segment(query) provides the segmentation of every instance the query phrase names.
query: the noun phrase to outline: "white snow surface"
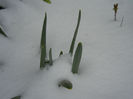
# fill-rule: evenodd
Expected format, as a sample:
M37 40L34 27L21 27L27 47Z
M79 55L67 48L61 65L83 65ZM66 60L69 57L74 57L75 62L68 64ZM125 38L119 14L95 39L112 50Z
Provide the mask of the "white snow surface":
M0 34L0 99L10 99L18 95L22 95L22 99L133 99L133 32L133 12L132 14L133 5L132 7L133 1L131 0L51 0L52 4L49 5L41 0L0 0L0 5L4 6L7 9L0 10L0 25L7 34L9 38L6 38ZM71 42L76 25L79 8L82 12L81 21L76 42L75 47L76 48L78 42L82 42L83 46L83 52L82 59L80 65L78 74L72 74L71 70L73 57L71 58L68 53ZM39 66L40 62L40 43L41 33L44 17L45 12L47 12L48 19L47 22L47 54L50 48L52 48L54 63L52 67L40 70ZM58 82L63 79L67 79L72 82L73 86L72 90L67 89L58 87ZM117 22L114 21L113 4L118 2L119 6L117 16ZM59 58L59 54L62 49L65 54ZM123 23L120 28L121 20L124 15Z

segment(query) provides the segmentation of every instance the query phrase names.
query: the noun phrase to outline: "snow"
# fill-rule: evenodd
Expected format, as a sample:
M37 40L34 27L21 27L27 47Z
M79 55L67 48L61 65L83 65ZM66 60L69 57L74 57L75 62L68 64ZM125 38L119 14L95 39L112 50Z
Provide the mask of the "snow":
M53 2L50 5L40 0L0 0L0 5L4 6L6 9L0 11L0 25L5 31L9 38L6 38L0 34L0 99L9 99L18 95L22 95L22 99L90 99L132 99L133 97L132 92L133 94L133 66L133 38L132 28L133 22L133 15L132 11L133 7L132 5L133 1L129 0L72 0L50 0ZM82 42L83 46L83 53L81 62L79 68L79 74L77 75L71 73L71 69L72 61L73 57L71 58L68 53L74 30L76 26L78 13L80 8L82 12L81 21L75 47L76 48L78 42ZM50 48L52 48L54 63L52 67L41 70L39 69L40 59L40 45L41 31L45 12L47 12L48 19L47 30L47 54ZM58 87L58 82L63 79L67 79L72 82L73 86L72 90L67 89ZM118 10L117 19L116 23L113 19L114 17L113 8L113 4L118 3L119 8ZM62 49L65 54L59 58L59 54ZM122 28L120 26L121 22L123 15L124 17Z

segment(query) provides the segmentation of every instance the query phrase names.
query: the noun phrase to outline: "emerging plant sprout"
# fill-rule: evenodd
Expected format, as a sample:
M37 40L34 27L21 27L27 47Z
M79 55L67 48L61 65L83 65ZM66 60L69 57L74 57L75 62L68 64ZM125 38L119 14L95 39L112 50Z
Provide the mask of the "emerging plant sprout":
M82 43L80 42L77 47L74 57L72 67L72 73L78 73L79 65L81 60L82 52Z
M114 13L114 19L116 22L116 15L118 11L118 3L114 4L114 9L113 7Z
M73 53L73 52L76 39L77 35L80 22L81 18L81 10L79 10L78 20L76 28L74 34L71 44L69 52L72 57Z
M6 37L8 37L4 31L3 31L1 27L0 28L0 34L1 34Z
M40 46L41 50L40 65L40 69L41 69L45 68L46 64L52 65L53 64L52 53L52 48L50 48L49 53L49 60L46 59L46 31L47 19L47 15L45 12L45 16L42 30L41 42ZM72 73L78 73L79 66L82 54L82 45L81 41L78 45L76 50L75 53L72 66ZM74 46L76 39L77 35L80 22L81 16L81 10L79 10L78 21L75 31L72 41L69 52L71 56L72 56L74 48ZM64 87L68 89L72 89L72 84L69 80L63 79L65 80L61 80L58 84L59 87ZM63 55L63 51L61 51L59 55L59 56Z
M60 56L64 55L63 54L63 51L61 51L59 55Z
M63 87L68 89L72 89L72 83L68 80L64 79L66 80L61 80L58 84L59 87Z
M51 1L49 0L43 0L43 1L48 3L51 4Z
M52 48L50 48L49 53L49 65L53 65L52 52Z
M124 18L124 17L123 15L120 25L120 27L122 27Z
M43 26L41 40L41 45L40 43L41 51L40 64L40 69L43 69L44 68L46 64L45 65L46 57L46 30L47 18L47 14L45 12L45 16Z
M21 99L21 96L16 96L14 97L10 99Z

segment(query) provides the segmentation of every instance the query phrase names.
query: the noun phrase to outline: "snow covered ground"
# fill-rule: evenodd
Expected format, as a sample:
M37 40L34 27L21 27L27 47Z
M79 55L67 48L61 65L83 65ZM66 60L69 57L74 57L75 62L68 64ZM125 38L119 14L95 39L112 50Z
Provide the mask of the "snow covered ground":
M19 95L23 95L22 99L133 99L133 32L133 12L132 14L133 5L132 7L133 1L131 0L51 0L52 4L49 5L41 0L0 0L0 5L4 6L7 9L0 10L0 25L7 34L9 38L6 38L0 34L0 99L9 99L13 97ZM74 31L76 26L78 13L79 9L82 11L81 22L79 29L78 36L76 42L76 46L79 41L81 41L83 45L83 53L78 75L73 75L71 72L71 67L72 61L71 57L67 55L70 46ZM52 47L53 57L55 61L53 66L47 70L40 71L39 65L40 63L40 42L42 26L45 12L47 12L48 19L47 34L47 52ZM59 80L64 78L70 80L73 84L72 91L64 88L59 88L57 84ZM113 4L118 2L119 6L117 17L117 22L114 21ZM67 54L61 57L58 57L61 50ZM123 15L124 17L122 27L120 27L121 22Z

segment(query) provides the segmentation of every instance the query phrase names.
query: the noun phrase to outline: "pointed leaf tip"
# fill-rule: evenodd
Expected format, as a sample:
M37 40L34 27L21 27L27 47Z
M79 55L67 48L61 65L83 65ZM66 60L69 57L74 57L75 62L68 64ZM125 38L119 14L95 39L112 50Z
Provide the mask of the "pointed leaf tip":
M73 52L76 39L78 31L79 25L80 25L81 15L81 10L79 10L78 19L77 25L74 33L72 41L70 47L69 52L72 57L73 53Z

